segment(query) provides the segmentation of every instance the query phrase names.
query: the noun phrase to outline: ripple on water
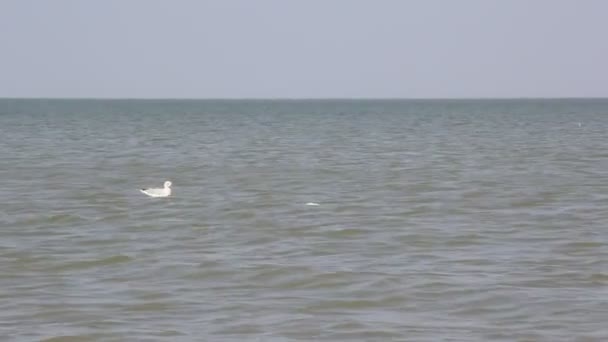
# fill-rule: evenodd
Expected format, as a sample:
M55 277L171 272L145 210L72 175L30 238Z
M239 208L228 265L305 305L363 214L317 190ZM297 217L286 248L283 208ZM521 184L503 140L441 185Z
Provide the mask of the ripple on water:
M134 258L124 255L114 255L112 256L90 260L82 260L63 262L49 269L55 272L60 272L74 270L84 270L92 268L96 268L100 267L111 266L132 261Z

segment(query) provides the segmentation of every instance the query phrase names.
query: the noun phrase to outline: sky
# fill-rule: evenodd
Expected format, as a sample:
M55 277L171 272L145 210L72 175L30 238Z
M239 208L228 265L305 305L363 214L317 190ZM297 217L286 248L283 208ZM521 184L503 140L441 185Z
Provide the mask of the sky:
M500 98L523 97L608 97L608 1L600 0L198 0L114 0L95 1L75 0L0 0L0 97L155 98Z

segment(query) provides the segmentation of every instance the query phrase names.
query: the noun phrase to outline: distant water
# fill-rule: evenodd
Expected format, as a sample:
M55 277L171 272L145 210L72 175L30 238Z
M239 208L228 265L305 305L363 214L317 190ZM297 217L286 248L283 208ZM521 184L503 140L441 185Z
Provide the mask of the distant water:
M608 100L278 101L0 100L0 341L575 341L608 341ZM138 188L162 185L165 180L173 181L174 197L154 200L139 193Z

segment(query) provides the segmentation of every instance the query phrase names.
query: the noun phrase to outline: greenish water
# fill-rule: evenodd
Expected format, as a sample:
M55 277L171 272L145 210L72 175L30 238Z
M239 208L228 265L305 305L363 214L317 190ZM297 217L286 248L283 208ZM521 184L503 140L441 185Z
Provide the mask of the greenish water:
M21 100L1 99L0 108L0 339L8 341L608 341L608 151L608 100L571 100L315 101ZM173 182L173 197L161 199L146 198L137 189L161 185L166 179Z

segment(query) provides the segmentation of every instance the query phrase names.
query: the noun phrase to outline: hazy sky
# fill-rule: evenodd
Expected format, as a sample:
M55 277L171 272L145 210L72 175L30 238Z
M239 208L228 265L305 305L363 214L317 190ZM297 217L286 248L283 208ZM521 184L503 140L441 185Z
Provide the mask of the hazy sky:
M600 0L208 0L99 0L0 0L0 97L242 98L379 97L419 98L441 97L608 97L608 1Z

